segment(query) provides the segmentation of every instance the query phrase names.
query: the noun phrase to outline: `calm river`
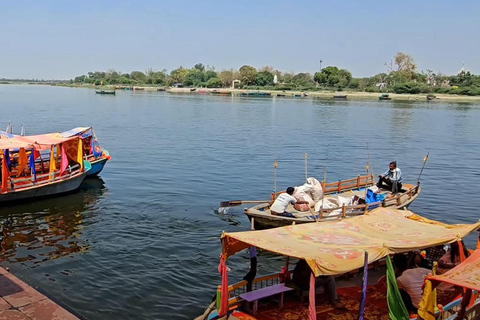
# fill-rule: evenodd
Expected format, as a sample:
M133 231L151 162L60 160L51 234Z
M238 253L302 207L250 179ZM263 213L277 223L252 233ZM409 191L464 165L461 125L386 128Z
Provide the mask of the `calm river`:
M308 174L322 180L325 170L328 182L364 174L368 158L375 174L385 171L390 161L396 160L407 182L415 182L418 178L425 154L429 152L430 156L422 176L422 193L409 209L424 216L452 223L473 222L479 219L477 199L480 180L480 105L417 101L405 103L370 101L336 101L305 98L249 98L120 91L114 96L97 96L93 90L29 85L19 86L1 85L0 90L0 129L4 130L10 120L17 134L24 123L27 134L63 131L79 126L93 126L103 147L110 151L112 158L98 179L86 180L78 193L53 199L0 208L0 222L6 224L0 259L1 265L84 319L191 319L201 314L213 295L220 278L216 270L220 251L219 239L222 231L241 231L250 229L241 207L231 208L225 213L216 211L221 200L266 200L273 189L273 162L278 158L277 189L302 184L305 177L304 154L308 153ZM237 281L247 272L249 262L245 254L230 258L227 264L231 269L230 282ZM259 259L259 275L280 269ZM466 243L474 245L475 234Z

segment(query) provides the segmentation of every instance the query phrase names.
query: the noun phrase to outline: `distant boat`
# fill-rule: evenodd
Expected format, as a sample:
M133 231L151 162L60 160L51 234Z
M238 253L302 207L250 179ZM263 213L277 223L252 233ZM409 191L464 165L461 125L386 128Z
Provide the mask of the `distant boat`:
M433 100L436 99L436 96L432 94L428 94L426 97L427 101Z
M333 98L336 99L347 99L347 95L334 95Z
M166 91L166 89L164 88L158 88L157 91Z
M209 91L210 94L217 95L231 95L231 91L222 91L212 90L214 91Z
M104 94L114 95L116 94L115 90L95 90L96 94L97 94L106 95Z
M389 94L382 94L379 98L379 100L390 100L393 98L389 97Z
M271 93L267 92L244 92L240 93L240 96L260 97L270 97L272 96Z

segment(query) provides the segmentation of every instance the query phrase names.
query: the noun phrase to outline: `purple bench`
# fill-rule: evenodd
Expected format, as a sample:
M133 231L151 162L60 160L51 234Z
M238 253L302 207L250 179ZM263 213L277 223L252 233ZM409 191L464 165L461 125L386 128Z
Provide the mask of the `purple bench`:
M293 289L284 285L284 282L276 285L267 287L260 289L248 292L240 295L240 298L248 302L253 302L253 313L256 314L258 309L258 300L264 298L279 294L280 294L279 307L283 307L283 302L284 292L292 291Z

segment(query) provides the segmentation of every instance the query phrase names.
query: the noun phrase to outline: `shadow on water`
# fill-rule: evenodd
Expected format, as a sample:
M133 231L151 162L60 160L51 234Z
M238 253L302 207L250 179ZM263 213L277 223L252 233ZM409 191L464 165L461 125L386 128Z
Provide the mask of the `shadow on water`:
M107 190L102 179L97 177L84 180L77 192L68 195L31 202L23 205L19 204L12 206L0 208L0 219L2 231L0 235L1 243L0 261L7 261L11 263L22 263L30 267L34 267L43 262L76 253L84 252L89 250L89 244L78 238L87 221L92 217L97 201Z

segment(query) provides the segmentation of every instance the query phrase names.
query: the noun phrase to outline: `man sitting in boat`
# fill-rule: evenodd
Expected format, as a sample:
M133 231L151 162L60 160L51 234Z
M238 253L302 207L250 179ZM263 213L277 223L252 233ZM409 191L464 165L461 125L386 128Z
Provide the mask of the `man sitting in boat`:
M384 188L396 193L400 191L402 187L402 174L401 170L397 166L396 161L392 161L389 165L389 169L382 175L377 176L379 179L377 185L378 189Z
M305 201L298 201L292 196L294 192L295 189L292 187L288 187L285 193L280 194L275 200L270 209L272 215L275 215L289 217L294 218L293 214L286 212L286 210L289 204L305 204L309 202Z
M315 278L315 288L323 287L326 294L333 308L342 308L345 306L340 302L338 300L338 294L337 296L335 277L331 276L319 276ZM297 263L293 273L292 283L296 286L303 291L308 291L310 287L310 277L312 272L310 268L305 260L301 259Z
M425 265L420 261L416 262L413 268L408 268L408 257L404 254L394 254L393 261L395 269L395 274L397 278L397 285L405 305L408 311L416 313L420 302L421 302L423 292L422 287L424 279L431 271L431 270L421 267ZM414 255L415 258L419 257L422 259L420 255Z

